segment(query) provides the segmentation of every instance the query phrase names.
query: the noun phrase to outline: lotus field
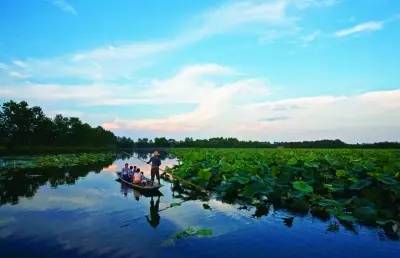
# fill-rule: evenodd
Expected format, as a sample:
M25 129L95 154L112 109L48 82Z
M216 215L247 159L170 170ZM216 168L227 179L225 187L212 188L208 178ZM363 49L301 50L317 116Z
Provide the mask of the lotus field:
M80 166L95 164L101 162L111 162L116 158L116 153L106 152L104 153L89 153L67 154L47 155L25 156L13 156L0 158L0 171L5 170L9 170L34 169L58 167L58 168Z
M282 208L297 212L308 213L321 218L335 218L343 224L350 226L354 223L359 223L389 227L398 227L400 220L400 150L334 149L176 149L172 151L180 161L180 165L176 166L171 170L172 174L188 180L215 193L220 198L228 202L236 202L258 206L273 204L275 208Z

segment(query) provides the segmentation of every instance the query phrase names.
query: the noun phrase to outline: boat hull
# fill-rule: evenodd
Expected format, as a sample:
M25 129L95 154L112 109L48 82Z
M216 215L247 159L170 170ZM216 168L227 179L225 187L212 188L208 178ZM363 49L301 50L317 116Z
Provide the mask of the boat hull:
M125 184L130 186L135 189L140 191L153 192L157 191L164 185L158 184L151 186L144 186L135 184L131 182L129 182L123 179L117 171L118 181L119 181Z

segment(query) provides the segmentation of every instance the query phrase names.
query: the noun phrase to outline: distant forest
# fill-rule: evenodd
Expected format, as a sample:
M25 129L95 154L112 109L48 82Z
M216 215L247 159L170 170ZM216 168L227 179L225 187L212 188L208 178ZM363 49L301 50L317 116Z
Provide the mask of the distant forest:
M177 147L187 147L210 148L284 148L356 148L400 148L400 143L396 142L383 142L363 144L348 144L338 139L334 140L320 140L312 141L290 142L276 142L246 141L242 141L235 138L227 138L219 137L207 139L200 139L186 138L183 140L166 139L164 136L160 138L154 138L154 140L150 140L146 138L140 138L136 141L131 143L136 148Z
M275 148L279 147L292 148L400 148L400 143L396 142L382 142L370 144L347 144L340 140L327 140L292 142L278 142L242 141L235 138L225 138L221 137L206 139L200 139L186 138L182 140L169 139L162 137L152 139L144 138L140 138L136 141L126 137L117 137L110 131L106 130L100 126L92 127L87 123L82 122L79 118L73 117L65 117L61 115L57 115L53 118L47 117L39 106L29 107L28 103L24 101L18 103L14 101L9 101L2 104L0 112L0 147L6 151L20 148L36 148L40 150L38 147L53 148L68 147L73 150L80 147L91 148L95 150L99 149L124 148L168 148L173 147L178 148L183 147L216 148Z
M23 101L18 103L13 101L3 103L0 113L0 145L7 150L12 150L16 148L39 147L82 147L82 146L95 148L102 147L108 148L117 146L119 139L110 131L106 130L100 126L96 127L92 127L88 124L83 122L78 118L74 117L65 117L61 115L57 115L53 118L46 117L41 108L37 106L29 107L27 102Z

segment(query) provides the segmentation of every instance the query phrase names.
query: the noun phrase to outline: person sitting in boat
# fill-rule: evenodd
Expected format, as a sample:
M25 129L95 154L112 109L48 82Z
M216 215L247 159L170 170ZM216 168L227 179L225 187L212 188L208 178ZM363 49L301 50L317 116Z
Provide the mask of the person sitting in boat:
M142 180L141 183L144 187L145 186L149 183L150 183L152 182L148 182L150 181L145 177L143 172L141 172L140 171Z
M142 175L139 168L138 168L134 174L133 175L133 183L136 184L141 184L142 182Z
M161 160L159 156L159 152L158 151L154 151L153 155L147 163L148 164L152 163L151 164L151 180L154 184L154 177L156 177L158 181L159 185L160 183L159 167L161 164Z
M125 163L125 165L123 169L122 168L122 172L121 174L123 179L125 180L129 180L129 174L128 176L129 172L129 164L127 163Z
M134 171L135 171L133 166L131 165L129 168L128 176L129 176L130 181L134 180L133 179L133 177Z

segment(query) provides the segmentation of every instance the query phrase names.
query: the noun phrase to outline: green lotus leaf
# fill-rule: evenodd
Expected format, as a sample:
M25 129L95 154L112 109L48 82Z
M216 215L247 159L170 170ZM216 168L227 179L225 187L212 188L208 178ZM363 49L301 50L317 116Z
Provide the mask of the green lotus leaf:
M298 161L296 158L292 158L287 161L287 165L292 166L296 165Z
M336 170L336 176L339 177L347 177L348 175L347 171L346 171L342 169L338 170Z
M355 209L354 209L353 213L356 217L361 219L363 221L370 223L375 223L378 218L377 215L378 215L377 210L371 207L367 206L363 207L359 207Z
M200 180L205 181L205 182L209 180L212 174L211 175L210 169L201 169L200 171L199 169L198 175L197 175Z
M313 187L306 183L307 182L301 181L294 181L293 183L292 181L292 185L294 189L303 193L312 193L313 191Z
M268 192L269 192L269 187L265 184L261 182L257 181L256 181L246 186L241 193L244 196L250 198L257 194L264 194Z
M351 185L350 185L349 189L354 190L359 190L363 189L367 187L372 184L371 180L367 179L361 179L357 181Z
M209 236L213 235L213 233L212 229L204 228L200 228L202 229L198 229L196 233L197 236L202 237Z
M235 177L231 177L229 180L229 181L234 183L245 184L249 183L250 179L246 177L242 176L233 176Z
M355 223L357 221L356 218L348 214L343 214L335 216L341 221L352 223Z
M377 180L382 183L388 185L394 185L399 183L395 178L389 175L381 175L379 176L378 176Z
M326 198L319 200L318 199L317 203L319 206L324 207L340 207L341 205L338 201L331 199L324 199Z

